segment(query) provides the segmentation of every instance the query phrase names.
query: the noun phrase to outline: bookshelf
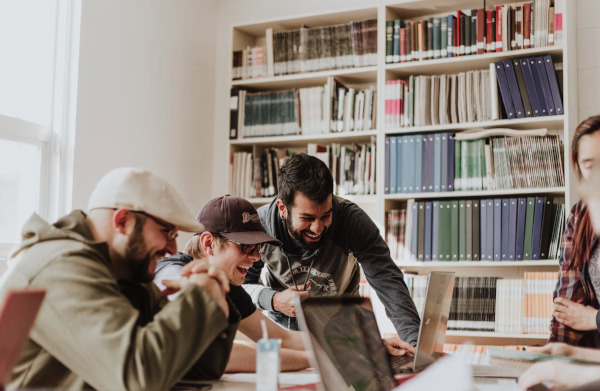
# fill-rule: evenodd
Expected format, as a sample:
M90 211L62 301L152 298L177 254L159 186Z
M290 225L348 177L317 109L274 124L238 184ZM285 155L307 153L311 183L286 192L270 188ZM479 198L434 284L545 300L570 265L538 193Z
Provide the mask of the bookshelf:
M227 157L241 151L256 156L271 148L288 150L294 152L305 151L308 144L329 146L333 144L346 145L359 144L370 145L374 148L375 178L372 194L340 194L359 204L371 217L380 228L383 236L387 235L386 221L389 210L407 207L409 201L460 200L531 197L538 195L547 195L563 201L565 215L576 199L575 180L568 167L571 132L577 124L576 88L577 82L575 20L575 3L570 1L562 2L563 28L562 44L524 49L395 63L386 63L386 22L396 20L420 20L456 13L457 6L445 0L420 0L404 2L366 2L364 8L343 9L333 12L317 13L251 22L232 26L232 52L263 45L267 53L269 44L277 47L277 43L269 43L268 35L297 30L305 25L313 29L375 19L377 48L375 65L370 64L276 75L268 72L269 64L265 65L262 77L228 80L223 89L242 89L251 92L268 92L324 86L333 78L346 86L357 90L371 88L376 92L375 125L372 129L351 131L316 133L258 137L238 137L227 141ZM498 189L391 193L384 190L386 171L385 141L389 137L408 135L426 135L447 132L457 133L481 128L507 128L522 130L545 128L561 139L564 152L562 159L564 186ZM436 76L489 69L490 64L495 62L550 54L555 64L562 64L562 101L565 114L559 115L451 123L432 125L397 127L386 126L386 82L416 76ZM458 276L489 276L514 279L523 278L524 272L557 272L558 259L507 261L437 261L422 262L396 258L398 266L407 272L421 275L433 270L454 270ZM508 333L449 330L447 343L459 343L469 340L476 343L505 345L526 344L542 344L547 337L545 333ZM273 197L242 194L257 206L270 202ZM486 6L489 10L503 4L517 6L527 2L510 1L488 1ZM459 4L461 10L480 8L485 2L466 0ZM232 169L229 170L230 191L235 188ZM264 52L262 61L269 62Z

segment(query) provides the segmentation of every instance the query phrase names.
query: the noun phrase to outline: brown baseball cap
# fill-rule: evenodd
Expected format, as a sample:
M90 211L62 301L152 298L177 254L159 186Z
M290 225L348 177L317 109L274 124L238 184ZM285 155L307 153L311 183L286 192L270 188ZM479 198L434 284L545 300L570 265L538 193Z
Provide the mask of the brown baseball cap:
M266 233L263 228L257 211L251 203L243 198L229 195L225 195L211 200L200 210L197 221L203 225L207 231L219 234L230 240L243 244L254 244L267 243L279 246L283 245L280 241Z

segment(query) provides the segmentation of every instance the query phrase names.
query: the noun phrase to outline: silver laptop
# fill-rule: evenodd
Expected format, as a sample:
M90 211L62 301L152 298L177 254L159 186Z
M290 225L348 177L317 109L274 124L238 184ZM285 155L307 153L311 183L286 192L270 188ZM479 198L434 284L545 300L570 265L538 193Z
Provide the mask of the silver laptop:
M369 298L355 297L317 297L295 302L299 326L303 333L305 345L311 353L312 366L318 371L321 378L320 388L328 391L349 389L360 390L390 390L396 386L394 374L400 372L418 372L426 367L442 355L455 278L453 272L430 272L428 281L423 320L420 326L415 357L399 357L400 362L388 354L382 342Z

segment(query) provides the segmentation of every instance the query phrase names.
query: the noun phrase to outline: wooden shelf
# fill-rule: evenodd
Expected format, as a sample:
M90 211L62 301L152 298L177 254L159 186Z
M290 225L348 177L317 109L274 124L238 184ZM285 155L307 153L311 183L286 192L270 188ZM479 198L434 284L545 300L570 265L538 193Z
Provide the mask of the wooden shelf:
M549 54L562 59L563 48L554 46L546 47L508 51L475 55L469 55L454 57L390 64L386 64L385 69L393 78L402 77L407 77L411 75L422 74L434 75L443 74L451 74L455 73L481 69L488 69L490 63L507 59L525 57L537 56L545 54Z
M283 147L298 146L304 146L308 143L315 142L326 143L336 143L369 142L372 137L378 135L376 130L362 131L345 132L318 134L283 136L260 137L256 137L231 140L230 143L233 146L251 146L255 145L268 146L279 146Z
M383 132L387 135L420 133L443 132L454 130L457 131L478 128L498 128L496 127L518 129L546 128L549 130L563 130L565 117L562 115L554 116L532 117L513 119L506 119L490 121L486 121L467 123L456 123L450 124L407 127L386 130Z
M512 189L484 190L461 191L449 192L438 192L416 193L404 193L386 194L384 197L385 200L405 200L414 199L463 198L467 197L488 198L494 196L502 196L536 194L544 193L553 194L563 194L567 190L563 187L553 187L551 188L534 188Z
M438 269L449 268L456 269L454 268L501 267L534 267L557 266L559 265L558 260L525 260L523 261L440 261L418 262L404 262L400 261L396 262L397 266L404 269L414 269L425 268Z
M374 85L377 81L377 66L364 67L340 69L311 72L300 74L295 74L265 78L247 79L232 81L231 85L241 87L256 88L262 90L268 90L287 89L292 85L296 88L308 87L326 84L328 77L333 76L339 79L349 85L373 83Z
M360 205L363 204L368 204L377 203L378 199L377 195L357 195L349 194L347 195L338 195L341 197L348 200ZM252 198L247 198L248 201L255 205L261 205L269 203L275 198L273 197L256 197Z

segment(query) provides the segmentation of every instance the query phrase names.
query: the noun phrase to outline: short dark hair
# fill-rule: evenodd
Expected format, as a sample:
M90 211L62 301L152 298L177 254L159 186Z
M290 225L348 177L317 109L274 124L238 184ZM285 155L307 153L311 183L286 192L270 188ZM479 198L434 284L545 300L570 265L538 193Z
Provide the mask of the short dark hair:
M277 179L278 193L279 197L286 207L291 207L294 200L295 193L299 192L306 196L309 200L317 204L322 204L333 191L333 178L329 169L325 163L316 157L308 155L305 153L299 153L288 158L281 168Z

